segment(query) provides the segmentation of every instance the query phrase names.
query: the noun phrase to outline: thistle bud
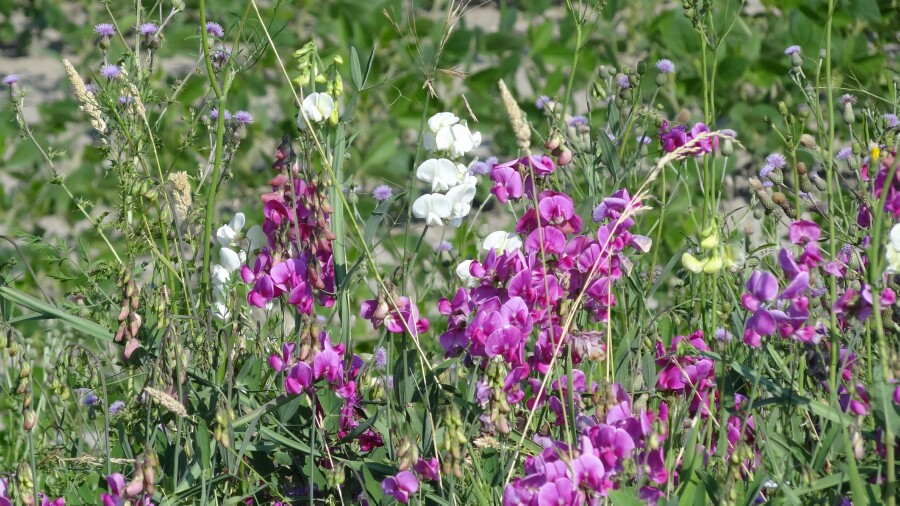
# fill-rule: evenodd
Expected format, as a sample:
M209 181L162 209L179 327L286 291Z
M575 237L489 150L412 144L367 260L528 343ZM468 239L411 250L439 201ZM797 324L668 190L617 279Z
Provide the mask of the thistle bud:
M815 149L817 145L814 137L809 134L805 133L801 135L799 140L801 145L807 148L811 149Z
M787 116L788 114L788 109L786 103L783 101L779 101L777 105L777 109L780 115L783 116Z

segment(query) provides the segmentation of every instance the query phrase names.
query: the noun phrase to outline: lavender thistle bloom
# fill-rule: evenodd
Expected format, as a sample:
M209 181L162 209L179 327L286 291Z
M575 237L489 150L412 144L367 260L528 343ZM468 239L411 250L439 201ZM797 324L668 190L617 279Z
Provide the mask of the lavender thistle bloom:
M149 37L154 35L158 32L159 28L155 23L142 23L138 28L138 32L142 35Z
M616 77L616 81L619 87L623 89L629 89L631 86L630 81L627 75L623 74L620 74Z
M217 108L213 108L210 112L209 116L211 120L217 121L219 116L219 112ZM224 119L225 121L229 121L231 119L232 115L230 111L226 110L224 112Z
M895 128L900 126L900 120L896 114L889 113L883 115L884 119L888 122L888 128Z
M581 115L577 115L572 117L569 121L569 126L573 126L586 125L588 124L588 120L585 116Z
M550 101L550 98L547 96L541 96L536 100L535 104L536 108L540 110L543 110Z
M129 96L127 96L121 95L118 100L121 105L128 105L132 103L133 103L133 97Z
M656 63L656 67L660 73L666 74L670 74L675 72L676 68L674 64L671 60L667 59L661 59Z
M373 363L376 369L384 369L387 363L387 353L385 347L380 347L375 350L374 355L374 359Z
M452 244L445 240L443 241L442 241L434 247L434 251L437 253L442 252L448 252L452 250Z
M787 161L784 155L777 153L773 153L766 157L766 165L771 165L775 169L782 169L787 165Z
M798 45L792 45L785 49L784 53L785 55L789 55L800 54L802 48Z
M88 93L93 94L91 95L96 94L97 90L94 84L85 84L85 89Z
M117 32L113 24L107 23L101 23L94 26L94 32L98 35L102 37L111 37Z
M254 121L252 116L249 112L241 110L234 113L233 119L239 123L246 125L252 124Z
M16 85L19 80L19 75L14 73L8 75L3 78L3 83L8 85L11 86Z
M854 96L850 94L844 94L838 98L838 103L842 105L853 104L857 103L857 98Z
M736 138L737 134L733 129L723 129L719 132L724 136L734 138Z
M375 200L379 202L382 202L390 198L393 194L392 188L387 185L379 185L373 189L372 195Z
M846 147L842 149L837 153L836 157L838 160L845 161L849 159L852 155L852 148L850 147Z
M118 400L114 402L109 406L109 415L115 415L122 411L125 406L125 402Z
M636 139L639 144L646 145L651 144L649 143L653 140L651 138L645 135L641 134L637 135Z
M224 30L221 25L215 22L206 22L206 31L208 35L213 37L224 38Z
M105 78L110 79L118 78L121 74L121 70L118 66L111 64L107 64L102 67L100 71L100 75Z

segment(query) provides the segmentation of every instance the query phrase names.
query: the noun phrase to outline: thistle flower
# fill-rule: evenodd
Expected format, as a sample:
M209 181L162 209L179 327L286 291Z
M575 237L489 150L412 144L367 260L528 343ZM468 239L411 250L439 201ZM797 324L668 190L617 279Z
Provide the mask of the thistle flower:
M391 187L383 184L378 186L373 189L372 194L373 198L378 202L382 202L388 199L393 195L393 191Z
M221 25L215 22L206 22L206 26L205 28L208 35L213 37L222 38L224 37L224 30Z
M121 400L117 400L112 403L109 407L109 414L112 416L116 415L122 411L125 407L125 403Z
M492 156L482 161L477 161L472 164L469 168L469 175L486 175L490 173L493 166L499 162L498 158Z
M121 76L121 69L116 65L111 64L107 64L102 67L100 71L100 75L108 79L112 79L117 78Z
M8 75L4 77L2 82L7 85L12 86L18 83L19 79L19 75L15 73Z
M544 95L541 95L535 102L535 107L540 110L544 110L544 109L551 101L551 100L548 96Z
M436 253L443 252L447 252L451 251L453 247L451 243L448 241L444 240L434 246L434 250Z
M387 364L387 353L385 347L379 347L374 350L374 355L373 364L376 369L381 370L385 368Z
M836 158L841 161L845 161L851 158L853 154L851 146L843 148L837 153Z
M631 86L630 80L628 76L620 72L616 77L616 81L618 86L623 89L629 89Z
M787 164L787 160L785 156L779 153L775 153L768 155L765 161L766 165L771 165L775 169L783 169Z
M236 121L241 124L246 125L253 124L254 120L252 116L249 112L241 110L234 113L233 118Z
M675 72L676 68L674 64L671 60L667 59L661 59L656 63L656 67L660 73L665 74L670 74Z
M857 102L857 98L854 96L850 94L844 94L838 98L838 103L845 106L848 104L854 104Z
M219 110L217 108L213 108L210 112L209 116L212 121L218 121L219 114ZM226 122L231 120L232 116L231 112L226 109L224 112L224 119Z
M582 125L587 125L589 124L588 120L585 116L581 115L576 115L569 120L568 125L572 127Z
M887 123L887 128L895 128L900 127L900 120L896 114L888 113L883 115L883 116Z
M138 28L138 33L146 37L150 37L156 35L159 29L159 27L155 23L149 22L141 24Z
M802 48L798 45L792 45L785 49L784 54L787 55L791 55L800 54Z
M113 36L117 32L113 24L107 23L101 23L94 26L94 33L102 37L108 38Z

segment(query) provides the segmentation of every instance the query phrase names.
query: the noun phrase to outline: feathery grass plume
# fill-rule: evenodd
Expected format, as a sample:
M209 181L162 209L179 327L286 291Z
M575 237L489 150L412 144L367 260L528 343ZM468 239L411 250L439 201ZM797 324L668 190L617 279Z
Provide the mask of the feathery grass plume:
M190 184L187 173L188 172L180 171L169 174L169 180L173 196L172 205L178 222L182 222L186 219L189 209L192 204L192 197Z
M148 395L152 399L158 404L162 406L172 413L183 418L187 416L187 411L183 404L173 397L162 391L149 387L145 387L144 390Z
M72 65L67 59L63 59L63 63L68 77L71 83L77 101L81 104L79 109L89 116L92 127L102 134L106 128L106 123L95 99L88 91L81 77Z
M149 124L147 123L147 119L146 110L140 96L139 92L137 88L133 83L129 83L128 86L129 94L133 99L133 103L138 113L149 129Z
M530 152L530 141L531 133L523 112L509 91L504 81L501 79L498 84L501 94L501 99L507 111L513 131L517 140L517 146L526 152Z

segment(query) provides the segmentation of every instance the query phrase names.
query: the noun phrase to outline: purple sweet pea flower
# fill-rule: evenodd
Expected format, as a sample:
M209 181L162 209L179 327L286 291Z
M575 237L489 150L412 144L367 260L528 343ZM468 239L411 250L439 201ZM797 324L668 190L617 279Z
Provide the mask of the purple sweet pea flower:
M410 496L418 491L419 487L419 482L413 473L409 471L402 471L395 476L389 477L382 481L381 485L383 492L387 495L391 495L399 502L405 504L409 502Z
M316 355L313 361L313 371L316 379L324 378L331 383L339 383L343 375L343 366L341 362L341 357L335 351L329 339L325 337L322 341L323 350Z
M439 463L437 457L430 459L419 459L414 467L414 471L425 481L438 481L439 477Z
M505 203L510 199L517 200L523 197L524 191L524 186L522 176L513 166L518 160L496 165L492 168L490 177L495 183L490 192L495 195L500 203Z

